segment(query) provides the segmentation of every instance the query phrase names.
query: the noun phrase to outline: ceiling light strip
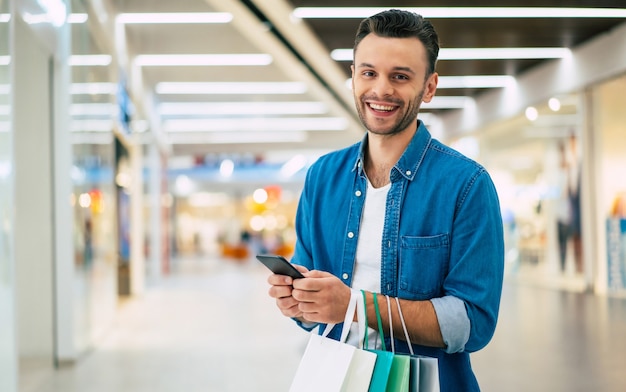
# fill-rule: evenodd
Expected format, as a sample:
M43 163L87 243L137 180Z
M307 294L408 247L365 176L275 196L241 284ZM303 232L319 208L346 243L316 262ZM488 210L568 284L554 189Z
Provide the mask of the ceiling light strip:
M328 107L324 103L318 102L216 102L212 103L202 102L176 102L172 103L163 103L159 105L158 111L161 116L219 116L242 115L252 116L253 115L278 115L299 114L303 115L324 114L328 112Z
M442 48L439 54L439 60L464 60L479 59L483 60L488 59L498 60L505 59L545 59L564 58L571 55L571 51L567 48L545 48L541 47L537 48L523 47L518 48Z
M197 83L175 82L162 82L157 84L155 90L157 94L165 95L169 94L180 95L192 94L207 95L229 95L280 94L302 94L306 93L308 89L306 84L302 82L215 82Z
M298 131L339 131L347 129L348 124L347 119L340 117L310 117L276 118L250 118L236 119L232 118L216 119L185 119L167 120L163 122L163 129L169 132L230 132L251 131L256 132L279 131L287 132Z
M112 57L109 55L71 55L69 61L69 66L106 66L110 65L112 61Z
M68 14L67 22L71 24L82 24L87 22L88 18L88 14L84 13L73 13L69 15Z
M116 94L118 86L113 83L102 82L98 83L94 82L95 83L72 83L70 87L70 94L75 95L111 95Z
M567 48L557 48L541 47L537 48L525 47L512 47L510 48L442 48L439 53L438 60L476 60L480 59L484 60L489 59L493 60L516 59L545 59L564 58L571 55L571 50ZM353 49L336 49L331 52L331 57L336 61L353 61Z
M505 75L466 75L464 76L439 76L437 87L438 89L447 88L497 88L510 86L515 84L516 80L513 76Z
M626 18L626 8L582 8L560 7L405 7L404 10L415 12L429 18ZM292 15L297 18L304 19L350 18L365 18L388 9L384 7L299 7L294 9Z
M233 14L225 12L184 13L123 13L117 16L116 21L117 23L126 24L219 24L230 23L233 18Z
M305 132L267 132L261 133L244 131L235 133L193 133L169 134L168 139L174 144L199 144L203 143L214 144L248 144L269 143L273 144L280 143L299 143L307 141L307 136Z
M273 60L271 55L267 54L188 54L158 55L140 55L135 57L134 64L138 66L265 66L271 64Z

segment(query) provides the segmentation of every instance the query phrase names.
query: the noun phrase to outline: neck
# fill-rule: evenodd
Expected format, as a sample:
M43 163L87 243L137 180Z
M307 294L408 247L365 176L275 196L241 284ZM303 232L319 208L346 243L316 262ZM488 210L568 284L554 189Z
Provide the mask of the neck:
M368 135L368 144L366 149L365 162L365 171L372 185L376 188L382 187L390 182L390 172L392 167L396 164L408 145L414 133L405 132L391 136L387 135L378 135L370 132Z

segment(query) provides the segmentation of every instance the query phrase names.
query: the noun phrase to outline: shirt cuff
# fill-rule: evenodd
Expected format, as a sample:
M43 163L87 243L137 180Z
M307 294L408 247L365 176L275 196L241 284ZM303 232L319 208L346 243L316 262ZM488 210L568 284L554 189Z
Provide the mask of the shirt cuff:
M319 323L311 322L303 322L295 318L292 319L302 328L307 331L311 331L312 330L319 325Z
M446 345L446 353L454 353L464 351L465 345L469 338L471 325L467 313L464 302L458 298L453 296L446 296L444 297L431 299L434 308L437 316L443 340Z

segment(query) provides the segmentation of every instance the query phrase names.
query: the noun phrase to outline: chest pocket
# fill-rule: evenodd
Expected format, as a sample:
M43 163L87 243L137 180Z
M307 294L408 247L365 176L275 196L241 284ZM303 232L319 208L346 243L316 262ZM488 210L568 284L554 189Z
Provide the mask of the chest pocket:
M400 289L410 296L414 299L428 299L441 294L442 290L443 281L448 268L449 250L449 238L448 234L440 234L432 236L405 236L401 237L401 244L399 266L399 275Z

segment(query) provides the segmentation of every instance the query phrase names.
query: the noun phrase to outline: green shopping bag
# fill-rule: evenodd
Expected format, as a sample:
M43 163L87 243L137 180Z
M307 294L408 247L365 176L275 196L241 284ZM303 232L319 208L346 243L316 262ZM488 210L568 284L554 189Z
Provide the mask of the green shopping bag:
M406 355L394 354L392 364L389 375L386 390L388 392L409 392L409 382L410 374L411 358Z
M390 352L378 350L367 350L376 354L377 356L373 373L372 378L370 383L369 392L379 392L386 391L390 373L391 371L394 358L394 354Z

